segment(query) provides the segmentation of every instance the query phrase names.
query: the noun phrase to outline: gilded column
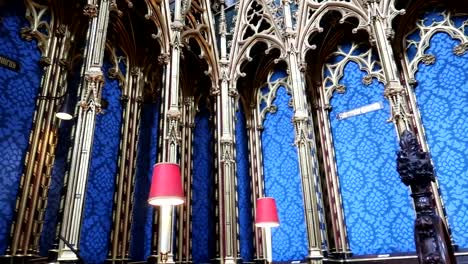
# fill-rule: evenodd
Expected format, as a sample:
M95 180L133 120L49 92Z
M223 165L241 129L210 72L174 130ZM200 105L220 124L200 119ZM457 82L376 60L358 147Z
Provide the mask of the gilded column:
M123 121L121 131L122 134L119 165L119 171L116 183L116 190L114 196L113 222L108 263L119 263L124 260L128 260L130 252L130 232L132 228L134 185L134 179L136 164L136 152L137 138L140 118L140 113L142 98L143 75L140 67L132 67L124 81L124 86L121 100L124 106ZM118 62L115 67L118 72Z
M308 257L309 263L322 263L323 256L322 253L322 243L319 212L318 208L323 206L316 190L320 190L320 183L316 181L317 177L313 177L319 172L312 170L317 170L313 165L313 161L317 159L316 155L312 155L311 149L316 149L315 143L309 134L311 118L308 111L305 93L303 78L300 71L297 56L297 52L295 44L296 34L292 26L291 12L289 0L283 0L285 27L285 35L288 55L289 72L295 112L293 118L295 129L295 143L298 149L299 161L302 182L306 227L307 225L307 236L309 245L308 250Z
M68 241L69 245L73 245L74 249L78 249L80 238L81 220L83 215L84 199L89 172L89 168L91 157L96 114L100 112L101 108L100 102L101 98L101 90L103 86L104 80L102 68L109 16L109 2L105 0L100 1L96 0L89 0L84 10L84 14L89 17L89 26L87 34L87 45L85 53L84 78L81 88L81 100L79 104L77 120L75 132L70 171L68 177L68 183L64 206L64 213L60 233L61 237ZM59 244L59 261L77 260L76 254L61 240Z
M182 180L186 197L186 201L184 204L177 206L178 220L178 235L177 239L178 251L177 260L184 263L188 263L192 261L191 254L191 238L192 227L191 223L192 207L191 201L192 193L191 187L192 183L192 152L193 130L195 126L195 101L193 96L189 96L185 98L182 113L182 131L181 166Z
M263 169L261 151L261 141L260 136L263 128L260 123L256 106L253 102L250 106L250 120L247 120L247 124L249 143L250 155L249 153L250 167L250 175L252 175L251 181L252 191L252 201L264 196L264 182L262 173ZM255 255L257 260L264 259L266 250L265 235L262 228L254 228L254 233L255 239L254 243L255 247ZM254 202L252 206L255 213L256 208L256 203Z
M162 156L162 161L166 162L179 163L178 155L180 146L181 136L181 108L179 104L180 94L179 95L180 59L182 45L181 40L181 31L182 33L186 13L190 8L190 0L175 0L174 7L173 21L171 24L171 48L170 61L166 71L167 72L165 89L164 93L165 97L164 112L164 128ZM160 261L167 263L174 263L173 246L173 238L175 231L174 224L175 211L173 206L162 206L159 208L158 231L158 252ZM168 7L171 4L167 3Z
M221 56L220 63L221 69L220 92L215 94L218 107L217 111L219 140L218 145L218 158L220 163L218 172L219 182L219 198L220 226L220 251L221 263L232 264L237 263L238 253L237 231L236 196L235 164L234 155L234 116L233 109L235 109L234 100L237 96L235 88L229 86L229 82L228 71L229 61L227 57L227 42L226 37L227 31L225 15L225 1L222 0L220 8L220 46Z
M27 2L29 17L32 27L21 29L22 37L27 40L38 39L42 57L40 62L44 69L44 73L41 85L42 89L38 98L34 121L34 127L31 134L28 152L26 156L25 167L21 181L20 194L17 201L16 217L12 227L12 240L7 254L14 255L36 255L39 251L39 244L50 182L56 147L58 121L55 116L60 100L66 94L67 72L67 62L71 39L71 34L67 26L62 24L48 25L56 28L47 35L40 32L35 26L42 22L42 14L47 14L48 7Z

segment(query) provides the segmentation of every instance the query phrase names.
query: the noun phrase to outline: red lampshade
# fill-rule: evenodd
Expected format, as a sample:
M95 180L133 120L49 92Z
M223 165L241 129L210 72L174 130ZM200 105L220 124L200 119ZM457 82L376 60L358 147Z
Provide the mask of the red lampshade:
M257 199L256 208L256 212L255 225L258 227L275 227L279 226L279 219L278 217L276 204L274 198L268 197L265 197Z
M156 163L153 168L153 173L151 187L149 196L148 203L152 205L178 205L184 203L184 195L179 165L174 163Z

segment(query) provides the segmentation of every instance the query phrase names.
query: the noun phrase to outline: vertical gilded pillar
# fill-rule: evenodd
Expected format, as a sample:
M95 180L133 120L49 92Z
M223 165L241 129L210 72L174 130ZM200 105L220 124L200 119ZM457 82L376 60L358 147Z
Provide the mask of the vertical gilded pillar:
M258 113L256 105L253 102L250 106L250 119L247 124L250 154L249 156L250 164L250 173L252 176L251 182L252 190L252 202L259 198L264 197L263 165L262 158L261 133L263 129ZM265 258L266 248L266 236L263 228L258 228L254 227L254 233L255 239L254 243L256 260L261 261ZM253 202L253 211L256 212L256 202Z
M178 261L185 263L191 262L191 237L192 227L191 223L192 209L191 199L192 201L192 192L191 188L192 182L192 152L193 130L195 126L195 101L193 96L189 96L185 98L182 113L182 135L181 164L182 180L186 199L185 203L177 207L178 217L178 235L177 239L178 243Z
M70 171L68 177L68 183L64 206L64 212L61 226L60 235L78 250L80 240L81 221L83 215L84 199L89 172L91 157L96 115L100 112L101 108L100 102L101 98L101 90L103 86L104 80L102 68L109 16L109 1L105 0L100 1L96 0L89 0L83 12L89 17L89 26L87 34L87 45L85 53L84 78L81 88L81 100L79 104L77 120L75 132ZM61 240L59 244L59 261L77 260L76 254Z
M110 244L110 249L108 263L113 263L120 261L129 259L130 249L130 232L132 229L133 203L136 161L136 150L138 130L139 126L143 84L142 78L143 76L140 67L132 67L124 81L122 97L122 102L124 106L123 121L121 131L122 134L120 147L119 170L116 183L116 190L114 196L113 223Z
M327 189L327 198L330 209L329 211L331 218L328 223L328 234L331 234L329 244L329 253L338 258L345 258L352 255L349 245L345 223L342 199L340 191L340 184L335 159L334 148L331 135L330 114L330 109L329 100L324 92L320 92L319 96L316 100L317 108L317 119L319 130L320 141L322 142L322 147L323 163L326 184L325 185ZM315 84L318 89L323 89L322 83L318 82Z
M32 25L30 29L26 28L22 29L22 36L28 40L35 38L39 40L40 49L43 55L40 62L44 69L44 73L41 85L42 89L38 98L34 121L34 126L31 133L30 142L25 162L25 169L22 176L19 195L17 200L16 217L12 227L12 240L8 251L8 255L36 255L39 251L39 244L47 201L48 191L56 149L58 120L55 116L60 101L67 91L67 62L71 38L71 34L67 26L62 24L51 24L50 27L56 28L47 35L40 32L36 26L42 22L43 15L47 14L48 6L35 5L27 0L28 14L27 16Z
M167 70L166 78L167 82L164 88L165 101L164 108L164 128L162 156L162 161L166 162L179 163L179 159L178 155L180 146L181 136L181 108L179 104L180 95L179 90L180 66L180 58L182 50L181 35L183 28L186 13L190 7L190 0L175 0L174 7L173 21L171 24L171 49L170 60ZM159 208L158 237L158 252L160 261L164 263L174 263L173 246L173 238L175 231L175 225L174 221L175 215L175 211L173 206L162 206ZM171 6L168 2L166 6Z
M322 253L322 243L319 212L318 207L323 207L322 202L318 196L316 190L320 190L320 183L316 181L317 177L313 176L318 173L312 162L318 158L312 154L311 150L316 148L315 143L309 134L309 129L311 118L308 111L304 84L297 57L298 53L295 45L296 33L292 26L292 20L289 0L283 0L285 27L284 36L286 40L287 50L287 57L289 68L289 74L294 105L294 114L293 119L295 130L295 141L298 151L299 164L302 182L303 196L308 243L309 242L307 259L311 263L322 263L323 256Z
M233 109L235 109L234 98L238 95L233 87L229 87L228 69L229 63L227 56L227 43L226 36L227 32L225 14L225 2L221 0L220 23L220 46L221 56L220 63L221 69L220 92L216 94L216 99L218 107L217 112L218 135L218 159L220 164L218 168L219 186L220 238L220 255L222 263L233 264L237 262L238 255L239 251L238 246L237 230L236 197L235 162L234 155L234 114Z

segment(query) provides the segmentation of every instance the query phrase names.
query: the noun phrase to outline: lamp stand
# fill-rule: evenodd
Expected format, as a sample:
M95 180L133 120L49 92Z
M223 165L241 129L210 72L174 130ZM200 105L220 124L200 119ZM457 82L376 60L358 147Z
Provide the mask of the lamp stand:
M271 228L269 227L264 227L265 238L266 250L265 254L265 258L267 261L267 263L272 263L272 243L271 232Z
M174 263L171 247L172 239L171 240L172 234L171 236L172 230L172 219L173 205L160 205L160 210L161 218L160 216L159 243L159 256L161 263Z

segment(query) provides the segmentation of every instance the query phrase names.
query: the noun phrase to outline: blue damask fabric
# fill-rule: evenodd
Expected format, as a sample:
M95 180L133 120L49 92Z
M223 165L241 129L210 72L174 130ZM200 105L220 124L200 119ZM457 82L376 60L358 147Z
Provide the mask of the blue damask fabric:
M192 257L194 263L209 263L216 255L215 246L216 236L215 229L216 224L215 220L214 203L215 199L214 194L213 159L213 134L210 125L210 112L205 108L201 108L199 113L195 116L195 127L193 135L193 169L192 192Z
M26 41L20 38L20 29L29 25L24 17L25 11L20 0L0 10L0 54L20 63L20 71L16 72L0 66L0 158L0 210L0 255L4 255L8 244L11 225L14 214L16 198L19 186L19 182L23 171L25 155L28 147L28 140L32 126L32 121L36 103L36 97L39 91L42 70L39 64L40 54L35 41Z
M286 261L303 260L307 255L308 249L301 180L298 162L298 156L296 148L294 144L294 129L292 121L293 113L293 109L287 105L291 97L283 86L276 91L276 98L272 103L277 106L277 113L267 113L264 122L264 130L261 135L262 143L263 162L265 191L266 196L272 197L276 200L280 223L280 226L272 229L272 239L273 261ZM275 73L272 79L285 76L286 72L280 71Z
M141 111L141 116L139 132L136 169L133 212L133 219L130 246L130 255L132 260L146 260L151 252L152 222L154 212L154 208L147 203L151 181L153 165L157 162L158 148L159 111L160 103L153 103L151 104L143 104Z
M346 223L351 250L356 255L392 253L414 251L413 230L414 215L408 189L400 180L396 168L396 161L397 141L393 124L386 121L390 116L389 106L383 95L383 85L375 80L368 86L363 85L362 78L366 75L355 62L350 62L346 65L341 83L346 86L346 93L340 94L335 92L331 101L330 119L335 151ZM384 109L340 120L336 118L338 114L376 102L384 103Z
M415 90L416 96L432 158L440 185L442 197L444 201L449 223L455 243L462 248L468 248L468 139L466 135L468 131L468 54L457 56L453 54L453 48L460 43L452 39L447 33L435 33L430 42L430 46L425 53L434 55L436 60L434 65L420 64L416 77L418 84Z
M102 94L102 98L108 101L109 105L105 112L97 115L95 132L90 170L85 199L84 213L81 232L80 251L81 255L86 263L103 263L107 257L112 221L113 200L115 179L118 171L118 164L122 109L120 100L121 92L117 80L109 79L107 73L111 65L106 59L103 69L106 76Z
M249 173L249 165L248 142L245 116L241 104L239 104L239 109L236 113L235 131L236 141L236 149L237 183L238 201L239 223L239 230L240 254L243 261L249 261L254 259L254 252L253 243L254 239L253 234L253 217L252 212L251 189L250 185L251 179Z

